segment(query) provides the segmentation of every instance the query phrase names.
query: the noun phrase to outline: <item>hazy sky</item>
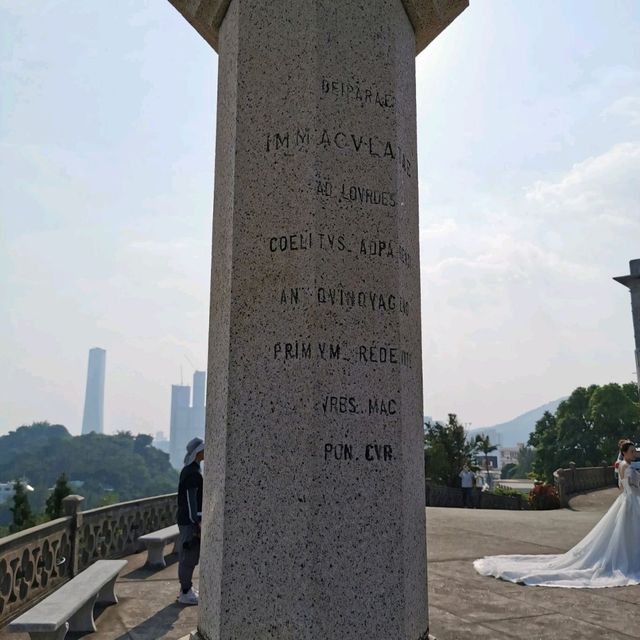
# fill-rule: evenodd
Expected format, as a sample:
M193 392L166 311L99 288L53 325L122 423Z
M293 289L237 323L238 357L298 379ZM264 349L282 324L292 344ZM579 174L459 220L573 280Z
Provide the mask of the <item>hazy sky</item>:
M454 412L475 427L503 421L585 384L633 380L633 340L628 292L610 278L628 272L628 259L640 257L640 3L635 0L473 0L470 8L418 57L417 68L425 413L438 417ZM88 351L93 345L107 349L105 430L168 431L171 384L206 366L214 152L217 56L165 0L0 0L0 433L42 419L65 424L73 434L80 432Z

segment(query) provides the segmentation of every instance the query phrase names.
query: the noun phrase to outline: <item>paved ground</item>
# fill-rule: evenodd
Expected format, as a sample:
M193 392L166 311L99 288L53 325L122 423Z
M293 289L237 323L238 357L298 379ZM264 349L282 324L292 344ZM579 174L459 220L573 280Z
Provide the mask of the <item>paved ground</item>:
M197 607L189 607L178 605L175 601L178 591L176 555L167 556L168 566L162 570L150 570L143 568L146 557L146 552L127 557L128 565L121 573L115 590L120 601L117 605L108 607L96 615L97 632L92 634L67 634L67 640L73 640L83 637L87 640L178 640L197 627ZM5 630L0 631L0 640L29 640L28 634L9 633ZM197 586L197 568L194 582Z
M635 618L640 598L640 586L598 590L554 589L538 587L524 587L480 576L472 569L471 561L481 556L499 553L555 553L567 550L586 534L609 506L618 492L613 489L582 496L572 501L572 509L549 512L522 512L431 508L427 509L428 529L429 586L431 630L438 640L484 640L488 639L555 640L625 639L637 637L637 625L628 621ZM196 627L197 611L195 607L181 607L175 603L177 588L175 560L163 571L149 571L141 567L147 555L143 553L128 558L129 564L122 573L118 585L119 605L106 608L97 618L98 633L84 636L89 640L177 640ZM28 640L27 634L10 634L0 630L0 640Z
M472 569L472 560L485 555L508 553L559 553L570 548L586 534L618 495L616 488L578 497L571 502L572 511L567 509L549 512L525 512L428 508L429 605L432 634L439 640L513 639L526 640L581 640L638 637L637 627L629 621L637 615L637 606L640 602L640 586L592 590L527 587L480 576Z

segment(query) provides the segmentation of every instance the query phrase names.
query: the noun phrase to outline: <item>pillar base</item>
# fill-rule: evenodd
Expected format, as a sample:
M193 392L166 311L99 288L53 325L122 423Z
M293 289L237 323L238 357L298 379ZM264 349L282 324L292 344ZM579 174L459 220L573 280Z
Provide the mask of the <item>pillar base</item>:
M182 637L178 640L206 640L196 629L189 634ZM427 631L424 635L417 640L438 640Z

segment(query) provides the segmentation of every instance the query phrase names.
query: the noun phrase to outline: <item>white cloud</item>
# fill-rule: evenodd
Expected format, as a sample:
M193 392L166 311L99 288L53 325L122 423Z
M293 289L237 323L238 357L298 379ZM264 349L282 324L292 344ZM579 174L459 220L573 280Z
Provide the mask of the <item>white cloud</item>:
M640 188L637 178L640 172L640 143L627 142L614 145L609 151L597 156L591 157L574 165L566 174L556 181L538 181L527 190L525 196L538 212L547 215L551 213L560 220L567 216L581 217L582 221L593 219L615 219L619 225L622 220L633 225L640 219Z
M491 412L490 402L484 407L482 398L495 397L495 388L502 388L507 407L510 395L522 402L526 395L531 406L571 391L577 385L627 378L627 371L614 364L623 361L626 348L631 362L632 335L625 294L610 278L623 272L628 259L638 257L640 226L638 171L640 167L640 144L630 142L614 145L602 154L586 158L553 177L532 182L516 196L493 193L492 199L465 206L465 212L422 229L423 357L425 369L425 408L438 416L452 410L468 416Z
M633 126L640 126L640 96L626 96L618 99L605 109L603 113L604 117L619 117L627 121Z
M458 230L458 224L451 218L447 218L439 222L431 224L421 230L421 238L430 238L448 236L454 233Z

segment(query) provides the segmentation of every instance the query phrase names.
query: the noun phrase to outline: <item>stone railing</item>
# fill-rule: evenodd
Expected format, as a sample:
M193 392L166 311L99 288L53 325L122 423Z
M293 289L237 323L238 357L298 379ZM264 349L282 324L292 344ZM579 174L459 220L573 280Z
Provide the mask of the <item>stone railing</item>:
M616 481L615 472L613 466L605 464L598 467L593 467L577 468L574 463L570 463L568 469L559 469L554 472L554 481L557 489L561 504L564 507L568 506L570 497L575 494L616 485Z
M71 568L71 528L73 517L64 517L0 539L0 626L28 603L38 599L43 595L69 579Z
M478 488L473 488L471 494L472 505L476 508L514 510L528 509L527 496L510 496L498 495L488 492L484 492ZM426 485L426 506L437 507L463 507L462 489L451 487L432 485L428 482Z
M79 511L84 499L80 496L68 496L64 501L65 517L52 521L0 539L0 627L24 610L98 559L113 558L130 554L140 550L137 541L140 536L175 523L176 493L120 503L88 511Z
M126 502L78 513L77 534L77 552L75 572L81 571L98 559L118 557L139 551L137 540L141 535L175 524L176 502L175 494L165 495Z

